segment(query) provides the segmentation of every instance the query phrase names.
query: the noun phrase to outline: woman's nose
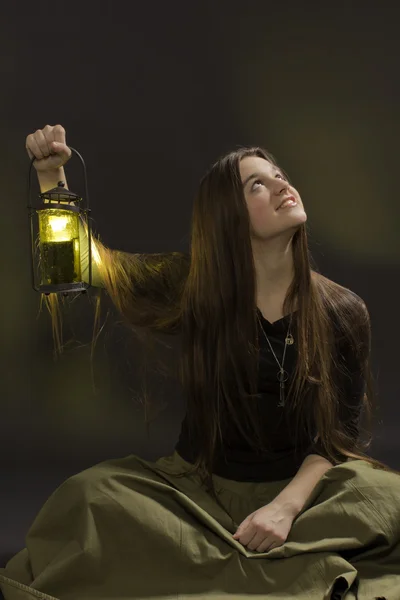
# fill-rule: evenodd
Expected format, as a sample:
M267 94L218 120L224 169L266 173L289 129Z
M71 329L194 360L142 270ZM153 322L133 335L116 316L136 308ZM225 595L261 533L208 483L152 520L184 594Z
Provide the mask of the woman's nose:
M280 195L287 191L289 187L289 185L288 183L284 183L281 181L277 181L277 182L275 186L275 193L278 195Z

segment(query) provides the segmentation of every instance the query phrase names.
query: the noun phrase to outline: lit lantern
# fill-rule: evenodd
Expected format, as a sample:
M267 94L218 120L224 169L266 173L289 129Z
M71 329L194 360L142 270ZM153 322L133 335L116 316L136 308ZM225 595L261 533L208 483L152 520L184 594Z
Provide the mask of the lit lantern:
M58 186L38 195L43 204L35 208L30 203L30 186L32 166L35 158L32 159L29 172L28 203L30 225L31 245L32 285L35 290L44 294L59 293L66 295L77 292L84 293L92 284L91 242L88 246L89 274L88 282L82 281L80 238L80 216L90 213L87 189L87 182L85 165L83 159L77 151L71 148L81 159L84 171L86 198L86 208L81 207L82 198L70 191L65 189L64 182L59 181ZM91 239L90 219L87 219L87 236Z

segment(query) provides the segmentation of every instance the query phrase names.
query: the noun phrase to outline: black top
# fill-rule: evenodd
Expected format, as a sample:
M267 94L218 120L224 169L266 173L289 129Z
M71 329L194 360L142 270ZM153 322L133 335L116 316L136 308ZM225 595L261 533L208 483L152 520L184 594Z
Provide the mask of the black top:
M261 330L259 334L260 351L259 388L260 398L256 400L263 430L268 437L272 451L267 457L255 452L242 437L232 432L224 438L224 456L218 449L214 473L226 478L239 481L270 481L286 479L295 475L305 457L309 454L325 455L318 442L313 442L316 432L308 438L305 433L299 434L296 455L294 444L294 430L289 418L287 408L278 406L279 400L279 384L277 377L279 367ZM349 406L341 407L340 418L345 421L354 421L354 415L358 415L364 390L364 380L355 369L354 354L349 350L342 357L353 372L351 377L342 376L339 383ZM290 319L290 314L273 323L266 320L258 309L260 320L280 363L282 363L284 345ZM284 367L290 377L285 385L285 396L289 388L296 363L297 346L296 341L296 319L293 319L291 329L296 343L287 346ZM194 452L189 440L186 416L183 421L179 440L175 448L182 458L191 463L194 461Z

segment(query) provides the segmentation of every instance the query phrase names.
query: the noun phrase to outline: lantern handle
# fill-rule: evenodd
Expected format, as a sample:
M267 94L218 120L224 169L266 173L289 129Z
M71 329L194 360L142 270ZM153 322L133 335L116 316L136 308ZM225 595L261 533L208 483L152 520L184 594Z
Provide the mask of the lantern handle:
M85 196L87 207L87 211L90 212L89 203L88 185L87 178L86 166L83 158L79 152L75 149L69 145L70 150L77 155L81 162L83 171L84 178L85 192ZM28 208L32 210L32 206L30 201L31 189L31 175L33 164L37 157L33 157L30 162L28 177L28 189L27 193L28 203Z

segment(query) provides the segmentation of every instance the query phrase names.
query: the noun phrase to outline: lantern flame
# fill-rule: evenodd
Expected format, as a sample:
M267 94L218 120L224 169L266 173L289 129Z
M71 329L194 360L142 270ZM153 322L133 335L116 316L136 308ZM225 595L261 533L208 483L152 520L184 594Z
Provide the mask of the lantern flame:
M49 218L49 224L53 232L58 232L62 231L66 229L68 223L68 219L65 217L56 217L54 216Z

